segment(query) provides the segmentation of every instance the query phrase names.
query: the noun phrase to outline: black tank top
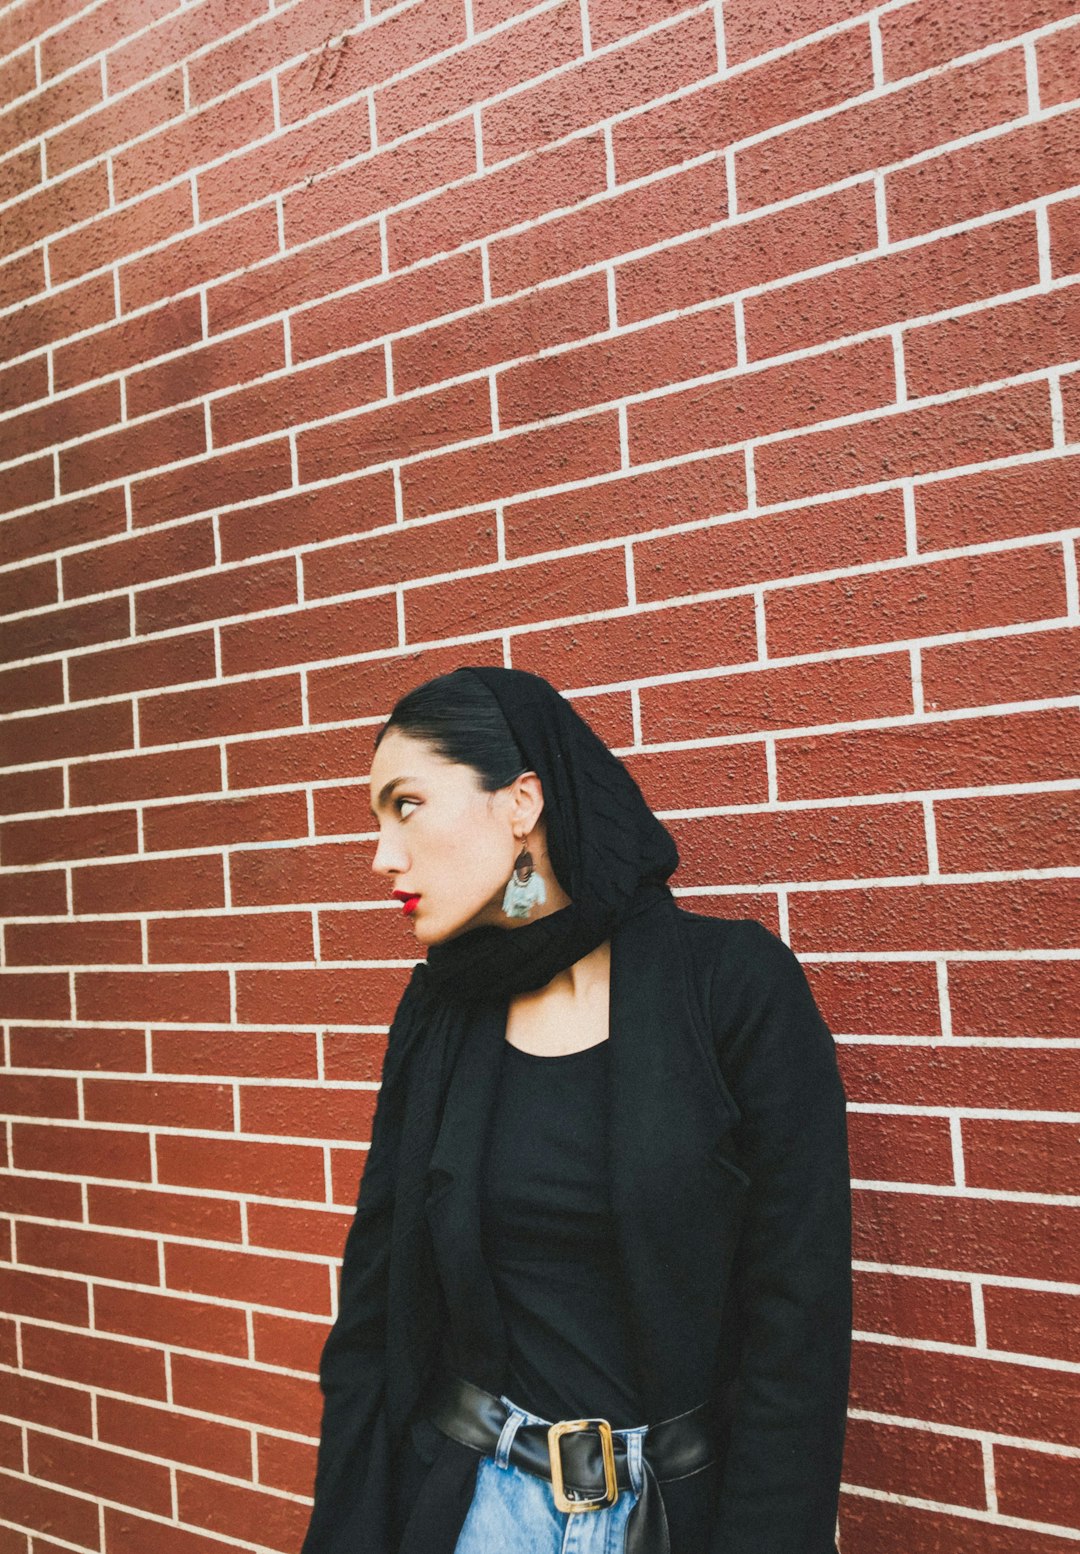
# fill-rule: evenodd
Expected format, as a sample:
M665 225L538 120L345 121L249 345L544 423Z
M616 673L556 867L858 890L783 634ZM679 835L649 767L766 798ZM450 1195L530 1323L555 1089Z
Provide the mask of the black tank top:
M633 1376L632 1349L614 1239L608 1184L607 1139L610 1042L555 1057L527 1053L507 1042L480 1182L482 1237L509 1338L509 1378L505 1394L522 1407L549 1420L595 1416L606 1417L615 1429L642 1424Z

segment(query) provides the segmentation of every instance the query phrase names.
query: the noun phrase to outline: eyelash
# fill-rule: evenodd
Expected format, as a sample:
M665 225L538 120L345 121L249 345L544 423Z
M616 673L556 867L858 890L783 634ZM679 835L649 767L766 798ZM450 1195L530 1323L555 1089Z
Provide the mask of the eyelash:
M393 802L393 806L403 820L409 818L401 815L399 806L403 803L408 803L416 806L418 801L403 796L396 798Z

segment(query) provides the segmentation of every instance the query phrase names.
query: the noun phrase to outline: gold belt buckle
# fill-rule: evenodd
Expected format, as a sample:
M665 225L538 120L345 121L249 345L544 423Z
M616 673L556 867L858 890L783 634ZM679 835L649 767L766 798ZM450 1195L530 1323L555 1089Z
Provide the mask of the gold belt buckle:
M553 1493L558 1510L569 1512L600 1510L617 1502L618 1490L612 1432L609 1421L601 1418L559 1421L550 1425L547 1431ZM600 1434L605 1486L604 1497L596 1500L568 1499L565 1492L559 1441L564 1434L588 1429L595 1426Z

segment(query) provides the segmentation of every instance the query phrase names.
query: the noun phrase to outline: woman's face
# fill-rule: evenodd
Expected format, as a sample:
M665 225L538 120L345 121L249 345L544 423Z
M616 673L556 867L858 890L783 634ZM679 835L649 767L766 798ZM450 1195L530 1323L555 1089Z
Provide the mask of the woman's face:
M513 833L528 834L542 806L538 777L530 773L492 794L482 789L477 772L468 765L447 761L428 743L391 728L375 750L370 773L371 808L379 827L379 839L372 865L374 872L387 877L389 891L414 894L419 898L406 920L421 944L437 943L484 923L509 924L501 910L502 896L521 846Z

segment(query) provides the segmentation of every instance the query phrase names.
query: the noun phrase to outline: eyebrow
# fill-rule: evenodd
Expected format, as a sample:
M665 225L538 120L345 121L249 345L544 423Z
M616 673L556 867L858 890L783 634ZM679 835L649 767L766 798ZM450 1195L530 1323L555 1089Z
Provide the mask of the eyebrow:
M399 776L384 784L380 791L376 802L379 809L384 805L395 787L402 783L415 782L416 778L405 776ZM372 808L372 813L376 814L378 809Z

